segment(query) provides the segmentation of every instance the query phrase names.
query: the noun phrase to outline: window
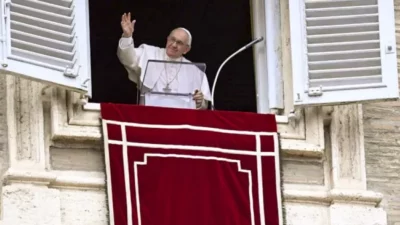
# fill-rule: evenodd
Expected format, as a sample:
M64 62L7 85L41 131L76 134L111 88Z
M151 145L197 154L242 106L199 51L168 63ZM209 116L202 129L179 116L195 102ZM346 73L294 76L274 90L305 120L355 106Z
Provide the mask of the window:
M119 24L121 14L125 11L132 11L138 20L136 28L135 40L137 44L145 42L163 47L166 35L175 26L185 26L192 30L195 46L189 56L192 61L205 61L204 52L215 60L207 65L210 84L219 64L231 53L255 37L265 36L265 43L257 46L252 54L249 49L229 62L230 67L223 70L216 95L216 109L224 109L246 111L255 111L255 95L257 91L259 111L268 112L268 107L282 109L282 80L279 57L280 39L279 26L279 0L250 1L237 1L233 3L227 0L203 1L197 5L181 0L174 1L174 8L169 0L158 0L159 7L153 8L155 2L135 1L135 5L131 6L125 1L94 5L100 11L91 11L91 29L97 32L89 38L89 1L25 0L6 0L1 6L1 35L0 51L1 71L5 74L14 74L62 86L79 92L91 94L92 83L100 90L93 95L93 101L106 101L135 103L135 88L133 83L128 80L125 72L116 57L117 41L121 32ZM322 1L289 0L293 87L294 104L300 106L389 99L398 98L398 86L394 24L394 7L393 0L372 0ZM220 24L226 19L225 12L235 13L228 23ZM109 99L103 99L96 93L105 93ZM106 70L103 74L103 80L95 71ZM94 69L91 78L90 55ZM232 96L229 101L222 96ZM238 106L237 99L244 104ZM167 19L168 15L177 15ZM106 61L112 58L115 62Z
M249 1L245 0L234 1L224 0L185 1L179 0L155 0L151 1L143 0L135 1L111 1L106 4L99 4L95 1L89 1L91 41L93 97L90 102L109 102L136 103L136 85L128 79L127 73L116 56L117 45L122 32L120 26L121 15L125 12L130 12L137 21L135 28L134 37L136 47L143 43L164 47L168 33L174 28L182 26L190 30L193 36L193 44L192 49L186 57L193 62L205 62L207 66L206 71L210 85L210 89L219 65L232 53L252 40L251 11ZM256 111L256 98L253 53L249 48L235 57L225 66L221 73L216 90L215 101L217 109L244 111Z

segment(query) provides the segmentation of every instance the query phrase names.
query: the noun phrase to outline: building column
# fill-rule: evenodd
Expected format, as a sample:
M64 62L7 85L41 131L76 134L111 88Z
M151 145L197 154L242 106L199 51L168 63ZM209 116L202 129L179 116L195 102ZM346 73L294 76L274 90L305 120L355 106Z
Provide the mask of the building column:
M381 194L367 190L364 139L362 106L358 104L351 105L341 105L333 107L332 118L330 126L330 135L327 148L327 155L331 158L330 183L330 189L331 202L330 211L331 225L387 225L386 212L378 206L383 197Z
M9 167L4 177L5 185L2 189L3 214L1 219L3 224L50 224L54 225L61 224L59 190L48 188L49 183L55 179L53 175L47 171L47 149L44 130L43 97L42 92L44 85L40 83L12 76L7 76L6 81L7 114Z
M332 180L332 189L361 190L366 190L366 177L364 147L364 138L362 114L362 110L359 105L347 105L345 106L335 106L330 127L331 129L331 154L332 168L331 172Z

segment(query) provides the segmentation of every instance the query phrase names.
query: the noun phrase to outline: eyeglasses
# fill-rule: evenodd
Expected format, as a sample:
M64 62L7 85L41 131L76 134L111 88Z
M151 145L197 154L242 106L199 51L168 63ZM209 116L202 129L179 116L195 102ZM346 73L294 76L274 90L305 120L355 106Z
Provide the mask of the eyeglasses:
M172 44L175 43L179 46L181 46L188 45L186 44L182 41L181 40L177 40L175 37L171 36L170 36L166 39L170 42L172 42Z

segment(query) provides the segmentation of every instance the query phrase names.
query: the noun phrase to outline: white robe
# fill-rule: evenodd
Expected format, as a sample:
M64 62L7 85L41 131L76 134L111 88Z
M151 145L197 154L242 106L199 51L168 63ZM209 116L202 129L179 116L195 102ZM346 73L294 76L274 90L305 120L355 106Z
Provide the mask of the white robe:
M122 37L119 42L117 54L121 62L124 66L128 73L129 79L137 84L139 86L142 82L145 89L157 92L164 92L168 82L169 83L168 87L175 93L193 93L197 89L203 93L204 99L210 101L211 99L211 95L208 81L206 75L194 65L180 64L148 63L148 60L167 60L172 61L191 62L183 57L176 59L169 58L166 54L165 48L161 48L144 44L141 45L137 48L134 47L133 39ZM161 101L168 101L165 99L158 99ZM174 104L170 102L169 103L165 102L168 105ZM203 104L202 109L206 106Z

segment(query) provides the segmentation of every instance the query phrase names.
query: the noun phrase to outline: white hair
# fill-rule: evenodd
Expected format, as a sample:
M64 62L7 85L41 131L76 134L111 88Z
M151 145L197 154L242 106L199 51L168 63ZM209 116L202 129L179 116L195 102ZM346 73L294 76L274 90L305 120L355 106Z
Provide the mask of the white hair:
M177 27L179 28L176 28L172 31L170 32L172 33L174 31L179 29L185 31L188 36L188 43L187 43L190 47L192 43L192 36L188 29L181 27Z

